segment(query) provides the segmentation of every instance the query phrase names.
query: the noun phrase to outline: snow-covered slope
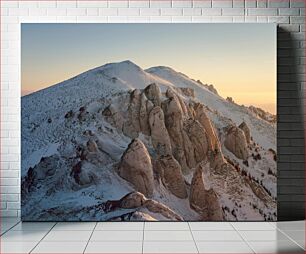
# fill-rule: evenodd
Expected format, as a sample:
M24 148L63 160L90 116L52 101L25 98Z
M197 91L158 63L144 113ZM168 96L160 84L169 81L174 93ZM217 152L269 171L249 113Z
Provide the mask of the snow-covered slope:
M112 95L119 92L137 88L142 88L151 83L155 83L163 87L174 86L172 84L155 76L145 72L141 68L130 61L123 61L123 62L107 64L85 72L77 76L53 86L47 88L22 97L22 141L28 145L22 145L22 160L23 168L32 165L29 161L33 159L32 153L41 149L46 149L49 145L50 139L55 142L61 131L61 126L59 123L63 124L64 118L61 117L71 110L76 109L91 101L98 100L105 100ZM33 140L33 130L36 131L38 138ZM49 139L41 139L40 136L45 136ZM48 122L56 119L56 123Z
M207 112L217 134L223 154L228 162L238 170L211 173L211 178L204 183L213 186L224 214L224 219L229 220L243 219L250 220L276 219L276 164L269 149L276 150L275 125L265 121L247 108L228 101L192 79L167 67L160 66L144 70L130 61L110 63L83 73L75 77L50 87L23 97L21 101L22 107L22 213L24 220L112 220L116 219L133 220L155 219L160 220L175 220L180 217L185 220L197 220L204 219L195 210L190 207L188 199L178 198L169 191L164 183L154 176L154 192L151 200L147 200L147 206L130 209L121 209L119 201L126 195L136 189L132 184L119 176L117 171L118 165L132 140L135 117L140 121L145 116L133 111L140 101L134 102L135 98L145 98L147 110L153 107L150 92L144 95L148 85L155 83L161 91L162 108L166 114L164 106L173 97L172 92L189 111L183 117L184 124L192 114L192 108L199 102L206 106ZM239 126L244 121L250 128L252 140L248 147L249 155L246 167L246 161L238 158L223 145L229 124ZM153 168L156 162L156 150L150 130L145 133L141 130L136 130L137 136L147 148L152 160ZM191 168L184 176L188 194L195 168ZM195 97L180 90L182 88L189 88L195 93ZM138 89L138 93L131 91Z

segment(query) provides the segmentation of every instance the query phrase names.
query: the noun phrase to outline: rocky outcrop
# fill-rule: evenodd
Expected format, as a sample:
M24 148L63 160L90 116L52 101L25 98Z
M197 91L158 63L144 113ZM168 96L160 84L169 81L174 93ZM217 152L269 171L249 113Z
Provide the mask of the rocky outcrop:
M240 129L244 132L246 139L247 143L249 144L251 140L251 137L250 130L246 123L243 121L239 126Z
M199 164L194 173L191 184L189 201L190 203L190 207L197 211L202 216L202 220L210 220L214 221L223 219L223 215L221 207L219 203L218 198L214 190L204 185L203 170L208 171L210 166L207 162L204 167L200 164Z
M225 147L231 152L238 158L244 160L248 159L248 150L246 137L243 130L240 129L235 126L230 126L227 131L224 143Z
M102 113L102 114L109 123L116 128L121 132L123 127L124 119L120 112L112 105L110 105L104 109Z
M208 152L212 152L218 160L223 157L218 139L213 126L206 114L204 105L199 103L187 103L183 98L182 94L189 96L195 95L193 89L185 88L168 88L165 94L167 99L161 102L161 93L158 85L153 83L148 86L141 92L137 88L131 93L126 112L118 112L110 106L104 110L104 115L110 119L115 126L122 127L124 134L132 138L138 137L140 132L151 137L152 145L158 156L173 155L181 166L183 172L188 172L200 162L207 158ZM123 125L122 120L122 115L126 115L127 119Z
M171 143L169 135L165 125L164 118L164 114L162 110L159 106L155 106L151 111L149 115L149 126L151 130L151 134L152 144L158 155L165 155L172 154Z
M96 182L98 178L92 167L92 164L89 163L85 161L79 161L78 163L74 165L71 172L71 177L72 175L74 179L77 184L81 186L87 186Z
M118 170L119 175L126 180L132 184L136 190L142 193L148 197L152 195L154 186L153 171L151 160L150 156L144 144L138 139L134 139L129 145L127 149L122 156Z
M204 86L210 91L217 95L218 95L218 92L215 87L211 84L207 85L209 84L204 84L200 81L202 80L199 80L195 81L199 84Z
M205 111L204 105L200 103L196 103L194 106L195 116L196 120L198 120L201 124L207 133L208 142L209 146L209 149L213 151L216 150L220 151L221 150L219 141L213 126Z
M185 87L182 87L178 88L181 92L183 95L194 98L195 96L194 89Z
M55 155L53 155L49 157L42 157L39 163L33 167L29 168L26 175L23 180L21 185L22 189L22 196L24 196L34 188L40 181L44 180L48 177L49 177L53 176L56 172L57 166L59 160L59 156Z
M198 163L206 159L209 148L208 143L208 138L205 130L201 124L196 120L190 119L189 119L184 122L184 130L188 136L189 140L190 140L193 147L194 153L194 158L197 163ZM187 158L187 161L190 161L190 158Z
M212 84L208 85L205 86L208 88L209 92L210 91L217 95L218 95L218 92Z
M268 196L267 192L263 189L264 188L255 182L251 180L247 179L247 182L249 185L254 194L260 199L265 202L268 200Z
M181 96L178 95L173 88L168 88L166 92L166 96L171 100L175 100L180 106L180 111L181 109L182 115L183 117L187 116L189 112L186 105L184 101L181 97Z
M137 208L144 205L145 201L147 201L146 197L141 193L139 192L131 192L120 199L120 207L123 208L128 209Z
M248 106L250 107L246 107L258 117L270 123L276 123L277 119L277 116L263 110L263 109L256 107L252 106Z
M212 123L208 117L206 113L205 107L202 103L197 103L193 106L195 114L195 119L198 120L205 130L207 135L206 135L208 143L209 157L210 164L213 169L219 170L225 162L218 136L217 135L214 127Z
M144 92L147 98L152 102L154 106L161 106L161 94L160 89L158 85L154 83L153 83L149 85L144 89Z
M164 112L165 121L165 125L168 131L170 138L172 150L173 155L180 164L184 170L188 170L188 166L186 160L184 146L184 141L182 132L183 126L183 116L184 114L180 103L176 96L174 90L168 89L166 94L168 99L162 103L162 107Z
M186 162L187 166L187 170L186 168L182 168L184 172L188 173L189 171L188 169L194 168L196 165L197 164L195 156L195 146L190 139L191 133L187 133L186 127L186 123L185 125L185 129L184 127L182 133L183 139L184 151L184 155Z
M196 210L202 212L207 205L205 201L206 201L206 193L207 191L204 186L203 174L201 165L198 165L198 166L195 171L192 179L190 193L189 199L190 203L190 206Z
M183 198L181 199L187 198L187 192L185 182L182 173L180 164L178 163L172 155L165 155L167 156L162 156L157 160L156 164L156 168L159 176L161 180L164 185L171 193L179 198Z
M145 202L144 207L148 209L151 212L156 214L160 214L170 220L181 221L183 221L183 218L171 209L165 205L161 203L150 199Z
M141 94L140 103L139 117L140 125L140 130L143 134L148 135L150 135L149 116L149 113L151 110L153 106L152 102L148 100L145 94L143 93Z
M128 109L128 117L124 123L123 126L123 133L131 138L135 138L138 137L140 130L140 119L139 115L140 109L140 103L141 93L139 89L134 89L130 95L130 101Z
M86 145L88 152L94 152L92 153L98 152L98 148L97 144L93 139L89 139L86 144Z
M172 210L168 207L161 203L151 199L147 199L142 193L136 192L132 192L120 199L119 204L120 207L126 209L140 208L144 208L148 210L150 212L155 214L159 214L171 220L183 221L183 218L177 214Z

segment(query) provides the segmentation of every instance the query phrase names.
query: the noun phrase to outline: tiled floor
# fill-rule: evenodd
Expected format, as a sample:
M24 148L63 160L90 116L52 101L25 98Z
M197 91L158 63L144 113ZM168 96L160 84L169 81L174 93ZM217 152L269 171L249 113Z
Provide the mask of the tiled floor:
M149 222L145 223L139 222L104 222L98 223L92 222L76 223L72 222L52 223L23 223L15 219L9 219L1 218L1 253L125 253L223 253L304 253L305 243L305 221L285 222L274 223L270 222L188 222Z

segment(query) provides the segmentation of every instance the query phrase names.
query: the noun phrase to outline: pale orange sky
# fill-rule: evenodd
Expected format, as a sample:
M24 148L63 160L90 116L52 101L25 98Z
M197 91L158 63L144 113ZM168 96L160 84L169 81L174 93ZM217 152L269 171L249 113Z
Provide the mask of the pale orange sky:
M50 86L79 74L89 69L111 62L117 62L129 59L144 69L149 67L161 65L168 66L187 75L191 78L213 85L224 98L231 97L239 104L258 106L272 113L276 113L276 30L274 24L22 24L22 90L23 94L38 90Z

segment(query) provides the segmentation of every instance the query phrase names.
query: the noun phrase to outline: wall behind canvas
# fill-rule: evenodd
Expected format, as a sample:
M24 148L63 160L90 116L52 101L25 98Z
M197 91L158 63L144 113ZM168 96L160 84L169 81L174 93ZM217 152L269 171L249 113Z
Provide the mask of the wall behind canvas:
M20 73L20 23L77 22L111 23L118 22L219 22L230 23L234 22L261 23L278 23L278 113L279 117L278 130L278 219L280 220L304 218L304 192L305 188L304 157L304 101L305 69L305 0L235 0L159 1L152 0L116 1L1 1L1 176L1 217L9 216L14 217L20 215Z

